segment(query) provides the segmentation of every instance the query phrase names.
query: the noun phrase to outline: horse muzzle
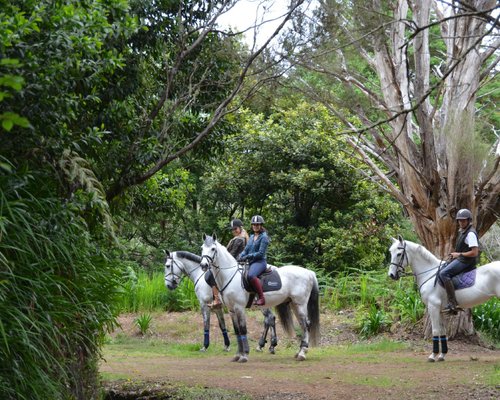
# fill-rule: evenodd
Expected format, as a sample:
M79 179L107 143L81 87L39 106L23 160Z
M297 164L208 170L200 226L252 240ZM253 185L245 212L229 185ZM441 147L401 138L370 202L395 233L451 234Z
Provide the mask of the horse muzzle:
M390 272L389 275L389 277L393 280L399 280L400 278L400 277L398 273L394 273Z

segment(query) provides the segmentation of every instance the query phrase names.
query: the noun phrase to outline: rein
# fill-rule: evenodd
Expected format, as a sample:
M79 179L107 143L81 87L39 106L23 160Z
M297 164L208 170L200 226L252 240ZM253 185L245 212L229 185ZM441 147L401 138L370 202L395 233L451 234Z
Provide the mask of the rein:
M413 276L415 280L415 287L416 285L420 294L421 292L421 288L429 281L433 278L437 276L444 262L441 260L439 265L431 268L422 272L416 273L409 273L405 271L404 261L405 257L408 265L409 261L408 256L406 250L406 243L405 241L403 247L398 246L398 250L403 250L403 254L401 258L398 263L391 262L391 265L396 265L397 269L398 276ZM427 273L436 269L437 269L438 271L425 280L423 283L417 286L419 276Z
M217 270L215 274L214 272L214 277L215 281L217 277L220 273L220 270L224 270L223 269L227 270L235 268L235 272L234 273L229 280L224 286L223 288L218 288L217 282L216 280L216 285L220 293L223 294L224 291L233 280L236 275L240 270L238 263L234 266L223 268L215 264L215 259L217 256L217 248L216 246L213 256L210 256L206 254L202 255L202 259L206 258L209 266L214 266Z
M194 283L194 287L195 289L197 285L200 280L204 275L204 273L200 274L200 275L196 281L193 278L191 274L197 269L201 267L199 265L191 271L189 272L188 273L184 267L184 264L180 263L173 258L174 257L169 257L169 259L171 259L173 263L184 275L179 276L174 272L173 267L171 273L174 277L175 277L179 279L179 285L184 277L184 276L188 276Z

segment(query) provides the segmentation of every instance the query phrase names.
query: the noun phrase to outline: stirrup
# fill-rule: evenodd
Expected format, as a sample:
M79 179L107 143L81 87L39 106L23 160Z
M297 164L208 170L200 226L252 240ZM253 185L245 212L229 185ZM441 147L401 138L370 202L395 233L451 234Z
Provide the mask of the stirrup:
M464 311L464 309L458 306L459 305L455 306L451 304L449 304L440 312L445 313L447 313L453 315L457 315L459 311Z
M212 302L207 304L208 307L214 309L221 308L222 306L222 302L220 300L218 301L214 299Z
M258 299L254 301L254 305L260 306L264 306L265 304L265 298L258 298ZM259 304L259 302L261 302L262 300L262 304Z

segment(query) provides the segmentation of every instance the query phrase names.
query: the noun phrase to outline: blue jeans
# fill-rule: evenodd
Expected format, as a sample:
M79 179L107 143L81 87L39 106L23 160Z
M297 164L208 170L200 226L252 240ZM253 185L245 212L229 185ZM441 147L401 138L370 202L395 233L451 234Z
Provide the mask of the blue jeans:
M455 276L463 272L470 270L474 268L473 266L462 262L457 259L454 259L441 270L439 274L440 277L443 282L451 280Z
M265 271L267 267L267 263L266 260L259 260L251 263L249 269L248 275L248 279L250 280L255 277L257 277Z

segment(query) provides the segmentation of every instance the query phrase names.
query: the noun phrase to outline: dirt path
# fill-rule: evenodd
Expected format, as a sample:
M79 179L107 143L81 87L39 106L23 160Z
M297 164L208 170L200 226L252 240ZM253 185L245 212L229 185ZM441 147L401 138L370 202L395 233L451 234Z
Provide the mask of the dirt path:
M315 399L448 399L500 399L500 351L456 341L451 341L448 359L443 363L427 363L426 358L430 350L430 343L413 337L406 337L403 344L362 345L348 346L359 339L349 328L348 318L334 315L322 315L322 344L317 348L311 348L306 362L297 362L293 358L297 343L282 337L276 355L254 352L260 330L261 314L255 313L249 317L249 328L252 350L247 364L232 363L233 350L230 354L221 352L222 338L213 325L211 350L203 355L193 350L193 356L177 356L166 348L136 350L132 347L109 345L105 351L106 362L102 364L101 371L107 376L120 377L162 385L178 383L239 391L256 399L310 400ZM201 321L197 315L192 313L156 315L152 336L168 343L200 343ZM116 335L133 336L132 316L124 316L121 320L123 330ZM186 332L186 326L192 327Z

